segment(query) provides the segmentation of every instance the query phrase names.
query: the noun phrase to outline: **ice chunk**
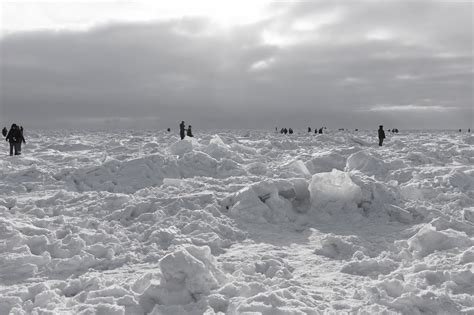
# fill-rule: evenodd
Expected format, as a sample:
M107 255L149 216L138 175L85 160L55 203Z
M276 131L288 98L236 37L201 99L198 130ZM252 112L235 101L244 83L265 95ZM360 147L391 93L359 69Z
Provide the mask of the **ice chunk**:
M385 176L387 172L387 167L384 162L384 161L374 155L368 151L364 150L355 153L349 156L347 160L346 167L346 171L357 170L365 174L370 175L375 175L376 177L381 176Z
M348 173L333 169L332 172L324 173L320 173L313 175L309 188L311 200L313 207L324 207L333 202L345 204L350 203L357 203L361 201L361 189L351 179Z
M151 285L143 294L140 303L146 311L150 311L154 300L161 304L168 305L185 304L197 301L204 295L208 295L211 291L219 286L225 279L224 274L217 268L215 259L211 254L210 248L206 246L200 247L189 245L180 248L164 257L160 262L160 268L163 275L163 278L159 286Z
M417 257L424 257L436 251L446 250L457 247L461 248L471 246L474 244L473 240L466 235L466 233L457 231L450 229L439 231L431 224L427 224L416 234L408 240L409 249L414 252Z
M182 139L184 140L180 140L172 144L169 148L170 153L174 155L178 155L181 156L186 153L190 152L193 150L193 146L192 142L187 139Z

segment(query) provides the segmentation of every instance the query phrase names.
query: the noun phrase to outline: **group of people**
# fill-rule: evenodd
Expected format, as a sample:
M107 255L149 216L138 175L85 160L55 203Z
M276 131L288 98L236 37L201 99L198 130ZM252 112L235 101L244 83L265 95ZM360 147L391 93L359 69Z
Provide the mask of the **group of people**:
M320 133L318 134L321 134L323 133L323 129L324 129L327 127L322 127L318 129L316 128L314 128L314 133L316 134ZM312 132L311 127L308 127L308 133L311 133Z
M291 128L281 128L280 133L283 134L293 134L293 129ZM276 130L278 130L277 127Z
M2 135L7 138L4 140L9 141L10 145L10 156L14 155L13 154L17 155L21 155L21 147L22 143L26 143L23 133L23 127L16 124L12 124L10 130L7 130L6 126L2 130Z
M179 126L180 130L180 136L181 140L182 140L186 137L184 136L193 137L192 131L192 127L190 124L186 130L185 122L183 121L182 121Z

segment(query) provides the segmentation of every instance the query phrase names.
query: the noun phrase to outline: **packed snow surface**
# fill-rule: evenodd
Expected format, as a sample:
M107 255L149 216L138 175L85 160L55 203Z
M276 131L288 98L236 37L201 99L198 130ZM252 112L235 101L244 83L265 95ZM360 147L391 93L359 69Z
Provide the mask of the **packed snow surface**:
M285 135L262 131L219 131L199 133L182 141L175 134L162 132L123 131L119 132L31 131L25 134L27 142L20 157L8 157L6 143L0 165L0 314L251 314L392 313L415 314L446 313L474 313L474 136L456 132L412 132L388 134L383 147L377 146L376 131L342 132L330 131L320 135L301 133Z

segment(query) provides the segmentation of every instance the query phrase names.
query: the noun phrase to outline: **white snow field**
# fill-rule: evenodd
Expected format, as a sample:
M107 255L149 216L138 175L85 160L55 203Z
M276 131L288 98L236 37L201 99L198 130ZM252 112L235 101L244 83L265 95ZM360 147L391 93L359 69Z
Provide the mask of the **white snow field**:
M265 131L219 131L202 133L196 130L196 138L181 140L174 133L137 131L103 132L49 131L27 132L22 157L8 157L8 144L4 142L0 164L0 314L318 314L322 313L397 314L474 314L474 135L448 131L388 133L383 147L378 147L376 131L336 132L318 135L301 132L287 136Z

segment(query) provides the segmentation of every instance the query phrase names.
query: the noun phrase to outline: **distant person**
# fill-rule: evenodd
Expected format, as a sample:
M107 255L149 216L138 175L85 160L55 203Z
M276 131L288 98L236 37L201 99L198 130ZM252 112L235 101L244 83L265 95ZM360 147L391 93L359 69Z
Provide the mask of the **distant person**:
M12 156L14 151L15 155L20 155L21 153L21 142L26 143L26 142L21 131L17 125L13 123L6 137L6 141L9 141L10 145L10 156Z
M187 131L187 136L192 137L193 137L191 126L192 125L189 125Z
M469 134L471 130L469 129L471 128L468 128L468 132Z
M293 134L293 132L292 128L289 128L288 132L289 134Z
M459 129L459 133L460 132L463 130Z
M170 132L172 130L169 128L167 128L167 132Z
M185 137L185 123L186 122L182 121L179 126L180 128L180 135L182 141Z
M283 133L286 135L288 133L288 129L287 128L283 128Z
M385 133L383 129L383 125L380 125L378 130L379 146L382 146L383 142L383 141L385 138Z
M323 128L320 128L318 132L320 133L318 134L322 134L323 132Z
M357 132L358 130L356 127L355 131Z
M311 133L311 127L308 127L308 133Z
M7 135L8 131L6 127L5 126L2 130L2 134L5 138Z

